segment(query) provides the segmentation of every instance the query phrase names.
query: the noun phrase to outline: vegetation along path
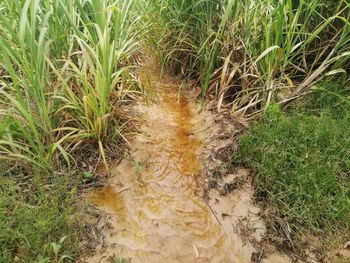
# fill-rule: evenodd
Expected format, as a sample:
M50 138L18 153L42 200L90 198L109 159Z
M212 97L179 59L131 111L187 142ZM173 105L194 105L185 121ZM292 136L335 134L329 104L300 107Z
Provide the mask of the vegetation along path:
M350 256L350 0L54 0L0 0L0 263L131 262L157 263L192 262L254 263L260 262L349 263Z

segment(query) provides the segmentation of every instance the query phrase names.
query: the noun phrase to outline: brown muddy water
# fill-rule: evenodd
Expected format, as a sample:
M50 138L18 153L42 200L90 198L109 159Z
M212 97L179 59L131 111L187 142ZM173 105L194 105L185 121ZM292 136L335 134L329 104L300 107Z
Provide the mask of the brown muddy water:
M131 141L133 148L131 154L118 165L112 169L112 175L108 186L92 194L91 202L103 211L111 215L109 222L111 229L105 238L105 244L98 249L95 255L86 261L90 262L109 262L113 258L122 258L137 263L210 262L250 262L251 254L251 249L246 250L241 248L224 228L213 212L203 200L198 180L201 166L198 156L203 146L203 142L195 133L195 126L198 126L195 98L188 92L181 90L179 82L171 76L165 75L160 80L157 68L151 62L142 71L142 81L146 90L155 101L154 103L140 103L136 110L144 121L141 128L142 132Z

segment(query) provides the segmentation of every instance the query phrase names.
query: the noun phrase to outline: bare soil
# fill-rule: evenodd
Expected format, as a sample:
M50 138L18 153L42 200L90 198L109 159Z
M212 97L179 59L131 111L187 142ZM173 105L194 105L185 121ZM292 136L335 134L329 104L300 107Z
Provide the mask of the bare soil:
M150 61L142 68L141 78L148 96L132 109L142 119L141 132L130 141L132 149L123 159L111 168L111 175L105 186L91 193L88 200L97 207L100 214L99 243L89 256L82 257L81 262L113 262L117 259L123 259L127 262L224 262L291 262L290 258L278 252L274 246L266 242L266 227L261 215L262 211L253 203L253 186L248 171L242 168L233 169L228 163L235 146L235 138L244 128L244 122L230 119L224 114L217 115L209 110L200 111L195 92L188 91L175 77L165 74L162 78L154 62Z

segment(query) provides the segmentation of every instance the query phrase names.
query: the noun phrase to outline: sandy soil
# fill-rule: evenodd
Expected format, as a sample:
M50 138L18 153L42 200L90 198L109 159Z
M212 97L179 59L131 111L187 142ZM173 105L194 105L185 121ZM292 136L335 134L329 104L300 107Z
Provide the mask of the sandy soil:
M150 62L143 67L141 74L142 82L149 96L133 109L143 121L140 134L131 140L132 150L122 161L111 168L111 176L106 186L92 193L89 200L105 215L105 225L102 239L92 256L83 258L82 262L119 262L115 259L123 259L127 262L168 262L221 262L225 263L256 262L291 262L287 256L282 255L271 245L268 250L260 245L264 238L266 230L265 224L260 217L261 210L253 204L253 191L248 171L243 169L226 169L225 165L234 146L233 136L240 131L242 124L235 121L229 122L209 111L200 111L195 92L186 91L177 79L166 74L160 79L160 75L154 63Z

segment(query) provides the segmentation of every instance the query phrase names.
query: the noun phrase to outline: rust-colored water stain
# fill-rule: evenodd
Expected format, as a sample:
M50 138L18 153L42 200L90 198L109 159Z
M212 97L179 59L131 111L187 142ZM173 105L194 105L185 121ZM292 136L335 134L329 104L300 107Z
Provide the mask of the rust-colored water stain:
M142 135L138 136L132 143L134 147L133 160L124 160L114 171L115 177L111 181L111 185L94 193L91 199L94 204L112 215L112 222L113 230L107 238L107 242L112 245L88 261L93 262L100 262L101 258L115 255L121 258L129 259L133 262L153 263L192 262L248 262L250 255L239 251L235 251L233 242L198 194L197 175L201 168L197 155L201 143L194 133L194 121L193 112L194 104L188 99L192 96L183 92L178 92L179 85L171 76L164 76L160 81L158 72L155 67L148 65L143 72L142 77L146 90L158 89L159 101L149 106L141 106L145 122Z

